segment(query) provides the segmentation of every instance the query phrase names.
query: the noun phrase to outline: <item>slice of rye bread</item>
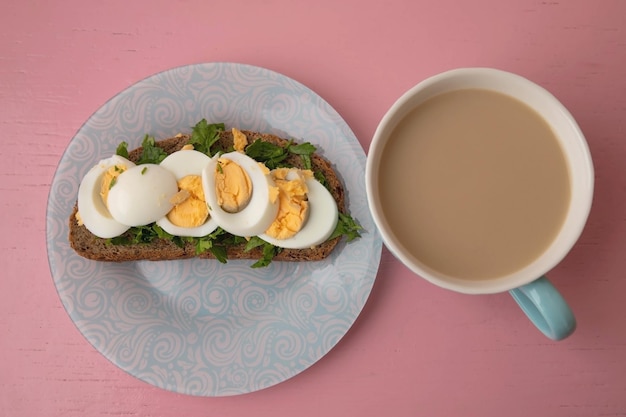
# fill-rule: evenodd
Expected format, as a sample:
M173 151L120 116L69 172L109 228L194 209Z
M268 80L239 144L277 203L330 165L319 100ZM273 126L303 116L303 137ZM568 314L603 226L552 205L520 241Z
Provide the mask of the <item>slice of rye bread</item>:
M215 258L208 250L196 256L194 243L188 242L181 248L170 240L158 238L147 244L114 245L101 238L96 237L83 226L79 225L76 219L77 208L76 204L69 219L69 241L72 248L81 256L92 260L117 262L141 260L171 260L197 257L209 259ZM337 237L313 248L301 249L283 249L272 259L276 261L310 261L321 260L327 257L335 247L341 238ZM311 158L313 171L320 171L324 176L329 190L337 203L339 212L345 213L345 199L344 188L330 162L316 153ZM245 253L243 245L227 247L227 259L258 259L262 257L261 248L255 248ZM189 135L178 135L171 138L159 141L155 144L169 154L179 150L189 141ZM265 134L243 130L249 144L258 139L282 146L286 146L287 140L271 134ZM213 147L226 151L232 150L233 140L231 131L220 132L220 138ZM303 168L303 163L301 157L297 155L290 155L286 162L296 167ZM138 148L129 152L129 160L136 162L142 154L142 148Z

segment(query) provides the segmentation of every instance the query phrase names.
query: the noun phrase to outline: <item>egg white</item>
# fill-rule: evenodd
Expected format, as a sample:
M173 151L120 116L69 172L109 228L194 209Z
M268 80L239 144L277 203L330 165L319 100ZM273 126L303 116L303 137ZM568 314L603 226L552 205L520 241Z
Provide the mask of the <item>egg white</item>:
M212 159L202 152L191 150L181 150L168 155L160 164L160 166L169 170L175 177L177 181L189 175L193 175L202 176L202 172L204 168ZM212 233L218 226L214 219L210 217L201 225L193 228L178 226L174 224L165 216L156 222L160 227L170 234L177 236L202 237Z
M129 226L142 226L155 222L165 216L173 206L169 199L179 191L176 179L170 171L156 164L141 164L133 167L125 171L118 176L115 185L111 187L108 197L108 207L112 217L120 223Z
M77 203L79 215L85 227L94 235L101 238L110 238L118 236L129 230L129 226L120 223L112 217L100 194L102 181L105 173L108 169L116 165L122 165L128 168L133 168L135 164L123 157L116 155L100 161L84 176L79 187Z
M278 212L278 198L273 204L270 200L270 187L275 187L274 181L266 174L255 160L240 152L231 152L215 156L202 171L203 187L210 214L219 226L229 233L239 236L248 237L257 235L264 232L273 221ZM228 159L239 165L249 176L252 186L252 193L251 198L247 206L239 212L235 213L226 212L219 206L215 188L215 174L218 158Z
M314 247L326 241L334 231L338 221L338 210L337 205L332 195L323 185L313 178L305 180L308 189L307 196L309 204L309 209L308 216L303 226L299 232L290 238L284 239L277 239L264 233L258 236L265 241L275 246L288 249L302 249Z
M210 157L203 153L195 150L179 150L168 155L160 164L160 166L169 170L175 177L178 180L188 175L196 175L201 176L203 168L211 161Z

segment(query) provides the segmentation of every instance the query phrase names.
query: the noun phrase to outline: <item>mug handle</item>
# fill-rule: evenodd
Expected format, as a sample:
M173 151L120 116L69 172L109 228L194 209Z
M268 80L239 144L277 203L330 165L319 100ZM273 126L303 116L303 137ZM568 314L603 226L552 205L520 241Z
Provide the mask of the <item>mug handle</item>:
M514 299L535 326L550 339L555 340L560 340L564 339L573 333L576 328L576 321L572 311L557 289L553 286L544 275L536 280L517 288L508 291Z

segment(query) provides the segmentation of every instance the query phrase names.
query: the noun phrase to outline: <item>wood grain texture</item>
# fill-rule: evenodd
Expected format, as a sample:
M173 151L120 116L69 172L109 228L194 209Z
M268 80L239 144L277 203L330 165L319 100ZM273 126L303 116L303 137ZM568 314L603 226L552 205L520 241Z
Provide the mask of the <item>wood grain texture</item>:
M231 2L175 1L7 1L0 16L0 202L2 230L0 244L0 416L321 416L544 416L626 416L626 255L626 78L623 71L626 64L626 3L620 0L586 1L423 0L390 2L330 1L309 2L280 0ZM377 123L399 94L427 76L456 66L490 66L517 72L550 89L573 113L588 139L596 170L596 195L588 225L572 253L549 275L576 312L579 328L572 337L558 344L548 341L528 323L508 295L466 296L439 289L411 275L385 249L375 289L357 323L335 348L317 364L289 381L259 392L231 398L196 398L159 390L124 373L94 350L78 331L62 307L48 269L45 244L45 211L49 187L61 154L81 124L112 95L144 77L173 66L210 61L244 62L278 71L311 87L340 112L367 150Z

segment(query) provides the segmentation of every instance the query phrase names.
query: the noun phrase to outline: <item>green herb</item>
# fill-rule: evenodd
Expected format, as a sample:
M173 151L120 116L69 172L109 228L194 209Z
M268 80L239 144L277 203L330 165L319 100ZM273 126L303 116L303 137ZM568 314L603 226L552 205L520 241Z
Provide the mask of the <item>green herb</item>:
M221 174L223 174L223 170L222 163L218 161L217 166L217 171Z
M297 145L293 145L290 141L290 143L287 148L289 152L299 155L311 155L316 151L316 147L310 143L309 142L305 142Z
M320 171L314 171L314 178L328 189L328 185L326 179L326 178L322 172Z
M222 245L229 247L243 245L247 244L248 240L244 237L233 235L225 232L220 238L219 240Z
M209 249L209 250L215 257L219 262L224 264L227 263L227 250L225 246L217 245L212 245Z
M207 250L211 250L215 243L221 236L227 233L221 228L216 229L213 233L203 237L186 237L176 236L169 233L155 223L144 226L132 227L124 234L114 238L108 239L108 243L116 245L126 245L146 243L150 243L158 238L171 241L179 247L183 247L188 243L194 243L196 254L199 254ZM225 261L224 257L219 261ZM216 250L219 252L219 248Z
M154 223L149 225L143 226L132 227L125 233L119 236L107 240L107 242L111 244L118 245L147 244L152 243L155 239L160 238L176 241L176 237L166 232Z
M167 232L155 223L152 225L152 229L155 233L157 237L166 240L170 240L178 247L183 248L186 242L191 240L194 238L188 237L176 236L171 234Z
M213 156L214 153L211 149L214 143L218 141L220 132L225 130L225 125L222 123L208 124L205 118L203 119L193 127L191 137L188 143L193 145L195 150L205 153L209 156Z
M151 243L158 235L151 225L144 226L134 227L130 228L127 232L119 236L109 239L108 242L115 245L120 245L143 244Z
M208 250L215 255L220 262L225 263L226 261L225 252L223 257L220 250L214 245L219 239L222 236L227 233L221 228L219 226L215 231L208 235L199 238L195 238L195 250L196 256Z
M156 146L154 137L150 136L146 134L142 142L142 153L137 163L138 165L151 163L152 164L158 164L162 161L167 157L167 153L160 147Z
M117 181L117 177L113 177L109 185L109 190L115 185Z
M121 171L121 167L120 169L116 164L114 167L114 169L116 172L120 172Z
M279 253L281 249L273 245L266 243L263 247L262 254L262 258L258 259L256 262L251 265L251 268L260 268L268 266L272 261L275 255Z
M118 145L118 146L116 150L116 154L125 158L128 159L129 155L128 150L128 143L124 141Z
M253 249L260 246L261 246L268 242L266 242L259 237L257 236L253 236L248 240L246 245L244 249L245 252L248 252Z
M245 153L252 158L263 163L270 169L274 169L283 166L283 161L291 154L300 156L305 169L312 169L311 156L316 150L315 146L307 142L295 146L291 140L285 147L260 140L262 139L257 139L245 149Z
M339 217L337 225L334 231L329 238L329 240L339 236L346 236L348 242L360 237L360 231L362 228L352 217L346 214L339 213Z
M306 142L298 145L288 144L287 151L293 154L299 155L302 159L305 169L312 170L311 156L316 150L315 146L308 142Z
M206 251L211 252L219 262L223 263L227 263L227 252L226 247L222 245L216 244L222 236L224 236L226 233L222 228L218 227L214 232L210 234L203 237L197 238L193 238L195 242L195 250L196 256Z
M270 170L274 169L280 166L280 163L286 159L288 155L285 148L268 142L265 142L260 139L256 139L253 143L246 147L245 152L248 156L259 162L263 162Z
M250 266L253 268L259 268L268 266L271 262L275 255L279 253L281 249L263 240L260 237L256 236L251 238L245 246L244 251L247 252L257 247L261 247L262 251L262 257Z
M172 235L167 232L162 228L155 223L152 227L152 228L156 234L157 237L164 239L171 239L175 236L173 235Z
M141 171L141 175L144 175L147 170L147 167L144 167Z
M133 238L132 243L151 243L154 239L158 237L156 233L152 227L148 226L141 226L134 229L137 229Z
M195 251L196 255L198 255L212 248L213 244L213 240L211 239L198 239L196 240Z

